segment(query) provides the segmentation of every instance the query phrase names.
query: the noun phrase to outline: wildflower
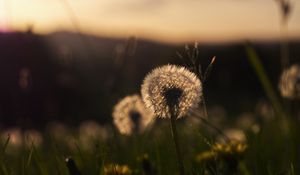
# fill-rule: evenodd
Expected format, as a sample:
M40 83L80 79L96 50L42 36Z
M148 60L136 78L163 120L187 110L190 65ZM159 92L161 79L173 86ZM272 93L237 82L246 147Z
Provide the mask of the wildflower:
M240 143L246 142L246 138L245 134L242 130L238 129L228 129L224 131L224 133L231 141L238 142L242 142ZM222 143L224 141L223 137L225 136L221 135L217 138L218 143Z
M39 131L35 130L29 130L25 131L24 135L25 145L29 147L33 145L36 147L38 147L42 145L43 141L43 137L41 133Z
M104 174L107 175L130 175L132 174L132 170L126 165L110 164L108 166L107 164L104 168Z
M145 77L141 91L143 99L146 105L156 116L164 118L171 118L171 109L176 114L177 118L183 117L198 106L202 92L202 87L200 81L195 74L186 69L186 68L174 65L167 65L155 69Z
M268 102L264 100L260 100L257 104L255 108L256 108L255 110L257 115L261 117L261 119L265 122L273 120L275 115L274 116L274 111L272 107Z
M244 153L248 146L247 145L247 144L240 142L236 141L232 141L228 144L224 144L216 143L217 144L213 145L212 150L219 153L220 154L225 154L223 155L232 154L239 154L237 155Z
M300 66L298 65L292 65L291 67L283 71L283 72L280 78L279 88L282 96L291 99L299 99L300 97Z
M46 128L48 134L49 133L54 139L59 140L65 140L65 139L70 133L69 128L65 125L62 123L57 121L53 121L48 124Z
M18 128L11 128L9 129L4 131L2 135L2 139L7 139L8 136L9 138L9 146L11 146L15 148L18 148L22 146L23 144L22 134L20 129Z
M124 134L129 135L134 131L141 132L143 131L152 123L154 116L145 106L140 96L138 95L131 95L133 96L128 96L123 99L118 103L115 105L113 113L113 119L114 123L121 134Z
M177 156L178 166L180 175L184 175L184 168L180 151L178 140L178 136L176 126L176 119L184 116L191 112L198 107L202 93L202 87L200 81L195 74L183 67L172 65L167 65L155 69L150 73L146 77L142 85L141 91L143 99L146 105L156 116L164 118L170 118L171 130L176 152Z
M86 150L91 150L93 145L94 145L94 141L99 140L103 140L107 139L108 135L108 132L106 128L105 127L101 127L97 122L93 121L85 121L80 124L79 131L79 141L83 149L84 148Z
M244 154L248 147L249 146L245 143L240 142L236 141L232 141L229 143L216 143L213 145L212 146L210 150L202 152L196 156L196 161L200 163L208 162L220 159L223 159L227 157L233 157L240 156Z
M231 141L233 142L225 143L217 143L213 145L212 146L210 150L202 152L195 157L196 162L203 164L205 168L207 171L211 171L212 166L219 170L220 175L221 174L242 174L238 172L238 165L239 163L242 159L248 147L248 145L247 144L235 141Z

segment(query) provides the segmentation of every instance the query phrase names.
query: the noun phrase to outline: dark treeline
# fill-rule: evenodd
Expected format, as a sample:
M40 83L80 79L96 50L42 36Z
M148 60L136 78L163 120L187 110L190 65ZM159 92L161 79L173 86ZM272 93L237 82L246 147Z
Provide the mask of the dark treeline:
M139 92L140 85L145 75L154 67L168 63L183 64L182 60L175 54L178 52L185 56L184 45L169 45L132 38L126 39L116 39L95 37L64 32L51 34L43 36L28 33L4 33L0 35L0 123L3 127L13 125L42 128L47 121L58 120L71 124L75 124L86 119L94 119L104 122L110 120L110 114L114 103L124 96ZM264 98L264 94L257 77L254 73L249 63L245 52L244 43L239 43L212 45L199 43L199 56L204 67L208 64L213 56L217 57L213 70L205 86L205 93L209 105L216 104L223 104L230 113L237 113L254 105L258 99ZM257 43L253 44L260 57L275 87L280 73L279 43ZM300 58L300 42L290 42L290 56L293 63Z

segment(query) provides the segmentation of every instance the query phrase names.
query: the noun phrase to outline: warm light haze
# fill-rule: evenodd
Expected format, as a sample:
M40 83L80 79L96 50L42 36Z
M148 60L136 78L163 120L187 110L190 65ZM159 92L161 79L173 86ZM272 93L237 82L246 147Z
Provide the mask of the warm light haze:
M127 37L133 35L142 38L167 42L201 41L210 42L217 42L247 39L271 40L280 38L280 10L278 4L273 0L174 0L170 1L164 0L66 0L0 0L0 31L25 31L29 26L33 26L33 32L45 34L52 32L64 30L71 31L76 31L76 25L81 32L102 36L119 37ZM292 38L300 38L300 1L292 0L292 11L288 22L289 36Z

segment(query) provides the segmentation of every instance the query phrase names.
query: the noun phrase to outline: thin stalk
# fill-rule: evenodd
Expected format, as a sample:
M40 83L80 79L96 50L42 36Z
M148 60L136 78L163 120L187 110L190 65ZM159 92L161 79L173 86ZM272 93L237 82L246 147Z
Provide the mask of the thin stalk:
M227 135L226 135L219 129L208 121L207 120L207 119L200 117L201 121L205 123L205 124L213 129L218 133L223 136L224 141L228 143L230 142L230 140Z
M171 126L172 136L175 146L176 153L177 157L178 168L179 172L180 175L184 175L185 174L184 171L183 160L181 154L180 148L178 140L178 136L176 124L176 115L175 115L173 110L174 109L170 110L171 116L171 120L170 118L171 124L170 122Z
M287 23L283 18L283 20L280 26L281 34L281 41L280 45L281 55L281 60L282 70L286 69L288 67L289 63L289 49L288 42L287 27Z
M201 102L202 101L204 116L204 118L200 117L201 121L205 123L205 124L213 129L218 133L223 136L224 141L228 143L230 142L230 139L219 129L208 121L208 115L206 103L205 99L204 94L202 94L202 98Z
M279 117L284 118L286 115L281 103L277 95L275 90L272 85L270 80L261 62L259 57L253 48L248 44L247 44L245 50L246 48L247 57L253 69L257 75L263 88L271 103L276 113Z
M202 95L202 100L200 101L202 101L204 116L207 120L208 118L208 114L206 104L205 98L203 93Z

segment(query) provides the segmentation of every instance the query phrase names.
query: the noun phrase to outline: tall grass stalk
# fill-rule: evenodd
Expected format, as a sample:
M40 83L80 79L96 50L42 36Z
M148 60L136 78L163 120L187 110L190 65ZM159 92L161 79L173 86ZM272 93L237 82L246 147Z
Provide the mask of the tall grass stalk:
M285 113L283 109L282 105L276 93L275 89L274 89L262 64L259 57L253 48L248 44L247 44L245 48L246 48L247 58L258 77L261 84L274 109L278 116L283 117L285 117Z

